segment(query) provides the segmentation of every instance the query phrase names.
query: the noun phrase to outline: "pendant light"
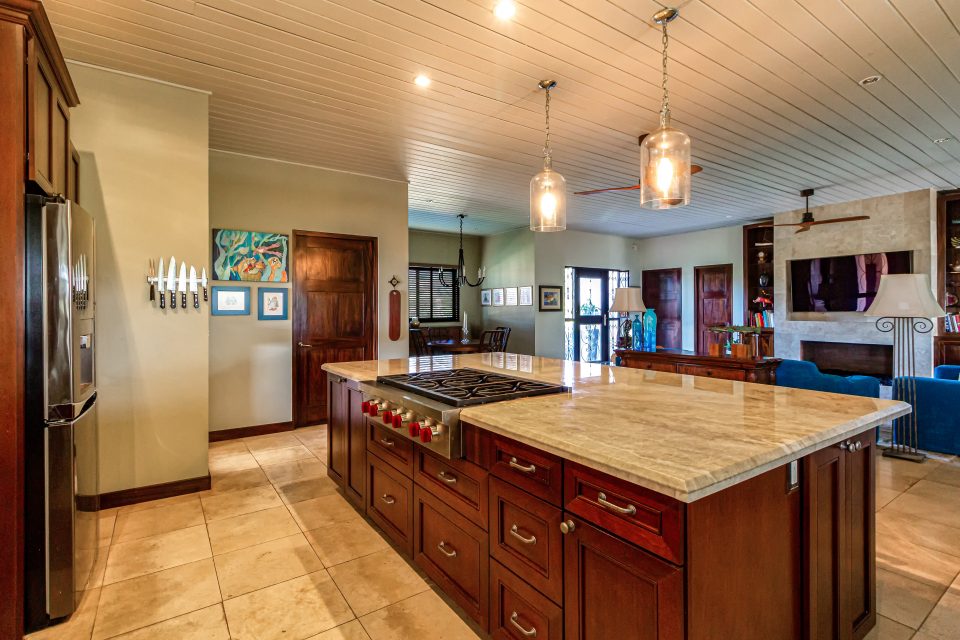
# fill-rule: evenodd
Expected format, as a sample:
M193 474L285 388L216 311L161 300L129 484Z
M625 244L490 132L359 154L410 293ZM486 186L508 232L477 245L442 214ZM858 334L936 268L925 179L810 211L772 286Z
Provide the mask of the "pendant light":
M663 209L682 206L689 204L691 195L691 161L690 138L683 132L671 126L667 81L668 43L667 24L680 15L676 8L666 8L653 15L653 21L662 26L662 104L660 114L660 127L645 137L641 147L641 163L643 174L641 182L641 206L652 209Z
M460 228L458 262L454 284L459 288L466 286L473 287L477 287L481 285L485 279L485 267L479 267L477 273L478 279L475 283L471 283L466 274L463 244L463 224L466 214L458 214ZM446 282L442 268L438 268L437 273L438 279L442 286L447 287L452 285Z
M530 180L530 230L544 232L562 231L566 229L566 183L564 178L552 168L552 151L550 147L550 110L551 90L556 87L556 80L541 80L537 86L545 91L546 136L543 151L544 163L543 170Z

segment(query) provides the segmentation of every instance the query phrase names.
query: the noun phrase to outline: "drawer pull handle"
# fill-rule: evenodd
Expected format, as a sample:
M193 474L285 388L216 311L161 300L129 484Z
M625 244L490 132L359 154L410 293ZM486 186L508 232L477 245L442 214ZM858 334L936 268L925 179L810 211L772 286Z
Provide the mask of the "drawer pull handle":
M457 551L451 547L449 550L445 541L441 541L436 547L447 557L452 558L457 556Z
M536 472L536 466L533 464L526 466L519 464L516 457L511 457L508 464L511 468L515 469L524 473L531 474Z
M438 477L444 482L450 485L455 484L458 480L456 476L452 474L448 474L448 473L442 470L438 472Z
M514 537L520 541L525 544L531 545L535 545L537 541L536 537L533 535L526 537L519 533L518 524L513 524L510 530L510 534Z
M523 636L532 638L537 636L537 630L534 626L529 629L524 628L518 621L519 615L515 610L511 615L509 621Z
M391 439L384 438L380 438L379 442L385 446L387 447L391 447L395 446L395 442Z
M617 513L624 515L634 515L636 512L636 507L630 503L627 507L621 507L606 500L605 493L602 492L597 495L597 501L604 507Z
M381 496L381 500L385 503L389 505L395 504L396 500L394 497L387 494L385 494Z

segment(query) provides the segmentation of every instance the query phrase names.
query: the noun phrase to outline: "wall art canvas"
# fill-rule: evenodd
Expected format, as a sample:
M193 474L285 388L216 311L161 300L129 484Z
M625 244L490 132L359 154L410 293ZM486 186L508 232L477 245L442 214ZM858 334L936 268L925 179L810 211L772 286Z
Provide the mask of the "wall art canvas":
M562 288L557 286L547 286L541 285L539 289L540 298L539 305L539 311L562 311Z
M211 315L250 315L250 288L245 286L241 287L221 286L213 286L211 292Z
M533 306L533 286L523 286L519 288L519 305L524 306Z
M489 289L481 289L481 306L491 306L492 302L492 291Z
M288 316L287 289L282 288L260 287L258 290L259 299L258 312L258 320L287 320Z
M288 256L289 236L284 234L227 229L213 229L212 254L213 280L225 281L288 282Z

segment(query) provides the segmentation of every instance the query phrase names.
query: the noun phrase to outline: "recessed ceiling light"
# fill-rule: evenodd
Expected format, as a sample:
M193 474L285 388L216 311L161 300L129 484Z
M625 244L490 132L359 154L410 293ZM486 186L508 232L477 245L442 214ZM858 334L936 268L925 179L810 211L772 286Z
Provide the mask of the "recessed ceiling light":
M882 75L870 75L858 81L858 85L865 87L874 84L878 82L882 79Z
M431 79L427 75L419 74L414 79L414 83L418 86L424 88L429 87L431 83Z
M494 9L494 13L497 18L504 21L512 19L516 12L516 6L513 0L498 0Z
M934 143L940 145L953 140L953 138L951 137L940 137L932 140Z

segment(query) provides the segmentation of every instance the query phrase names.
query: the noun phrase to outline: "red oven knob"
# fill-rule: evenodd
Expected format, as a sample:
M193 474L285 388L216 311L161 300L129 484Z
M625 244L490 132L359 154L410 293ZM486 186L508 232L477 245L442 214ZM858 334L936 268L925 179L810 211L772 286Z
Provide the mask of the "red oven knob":
M403 421L403 417L399 414L395 414L392 419L392 427L399 429L402 425Z
M370 402L368 401L363 401L361 404L361 409L364 414L368 413L370 409Z
M414 421L409 424L409 434L411 438L415 438L419 436L420 432L421 426L419 422Z
M382 419L383 423L388 425L392 424L392 420L393 416L392 412L389 410L385 410L382 415Z
M432 440L432 430L429 428L422 428L419 433L420 440L424 443L430 443Z

